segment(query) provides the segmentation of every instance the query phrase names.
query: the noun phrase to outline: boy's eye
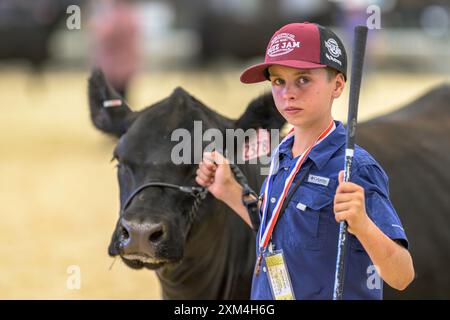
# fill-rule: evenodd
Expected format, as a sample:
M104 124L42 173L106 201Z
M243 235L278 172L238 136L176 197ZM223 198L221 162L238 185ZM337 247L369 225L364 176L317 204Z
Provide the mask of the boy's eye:
M285 82L283 80L279 78L276 78L272 80L272 84L277 85L281 85Z
M298 80L300 84L306 84L310 81L309 80L307 77L303 77L303 76L298 79Z

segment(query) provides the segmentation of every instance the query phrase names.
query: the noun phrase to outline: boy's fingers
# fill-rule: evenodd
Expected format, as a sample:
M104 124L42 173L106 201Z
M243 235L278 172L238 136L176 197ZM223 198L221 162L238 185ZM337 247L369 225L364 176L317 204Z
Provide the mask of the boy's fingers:
M338 223L339 222L347 220L347 218L349 213L348 211L341 211L343 212L336 213L335 215L335 219Z
M196 171L197 177L198 177L205 181L207 181L211 179L212 177L213 179L213 175L203 171L204 170L199 169Z
M350 209L352 207L352 203L351 202L347 202L345 203L341 203L334 205L334 210L335 214L340 214L340 213Z
M210 170L215 170L215 166L216 167L214 163L209 161L210 160L205 160L201 162L200 161L199 167L204 167Z
M216 166L214 162L214 158L213 158L209 156L205 156L204 154L204 156L201 163L200 162L200 166L204 166L212 170L215 170Z
M210 168L216 168L217 166L218 165L226 163L227 165L228 161L223 155L218 152L214 151L215 152L207 152L203 153L203 162Z
M214 152L214 161L216 165L227 164L228 164L228 160L219 152Z
M197 176L195 178L196 183L203 187L205 187L204 182L202 179Z
M200 186L204 187L208 187L210 184L210 183L204 180L198 176L195 179L195 180Z
M342 203L350 201L354 199L354 195L351 193L337 193L334 198L334 204Z
M216 168L210 168L207 166L203 164L204 165L200 165L198 169L199 170L205 174L206 175L211 176L215 174Z
M343 182L339 184L336 190L336 193L348 193L357 192L361 190L362 188L358 185L351 182Z
M340 185L343 181L344 177L344 172L342 169L339 173L338 180Z

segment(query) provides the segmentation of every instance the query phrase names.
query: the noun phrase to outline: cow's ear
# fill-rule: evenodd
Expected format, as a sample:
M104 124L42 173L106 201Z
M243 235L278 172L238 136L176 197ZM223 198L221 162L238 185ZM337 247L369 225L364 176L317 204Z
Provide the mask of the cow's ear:
M260 128L267 129L281 129L286 122L286 121L278 111L275 105L272 94L268 92L256 98L250 102L247 108L240 118L236 120L235 125L236 128L240 128L244 130L251 129L256 129Z
M136 118L138 113L131 110L121 96L113 89L109 86L102 71L94 68L89 79L88 89L90 112L91 119L95 127L106 133L119 137L125 133L130 125Z

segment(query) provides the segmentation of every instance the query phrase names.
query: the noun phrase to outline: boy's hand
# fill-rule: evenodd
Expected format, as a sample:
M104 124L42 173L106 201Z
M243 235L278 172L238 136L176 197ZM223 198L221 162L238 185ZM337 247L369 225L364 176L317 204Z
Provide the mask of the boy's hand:
M339 184L336 190L334 201L334 208L335 218L337 222L345 220L348 224L348 231L354 235L357 236L365 231L370 221L365 209L365 202L364 189L360 186L351 182L343 182L344 171L339 171Z
M230 167L228 160L225 158L218 152L212 151L214 152L204 152L202 161L199 163L199 167L196 172L196 182L200 185L207 188L217 199L227 202L230 191L236 188L240 188L240 186L235 179Z

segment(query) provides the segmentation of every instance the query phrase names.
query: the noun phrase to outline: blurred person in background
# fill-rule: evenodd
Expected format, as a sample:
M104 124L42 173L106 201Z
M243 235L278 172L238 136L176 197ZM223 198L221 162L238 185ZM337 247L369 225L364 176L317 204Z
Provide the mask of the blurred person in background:
M141 60L140 33L140 28L138 16L132 1L126 0L98 0L93 3L91 19L89 24L92 42L91 45L93 57L92 65L102 69L108 81L117 92L125 99L127 98L128 88L133 77L137 72L139 68Z

